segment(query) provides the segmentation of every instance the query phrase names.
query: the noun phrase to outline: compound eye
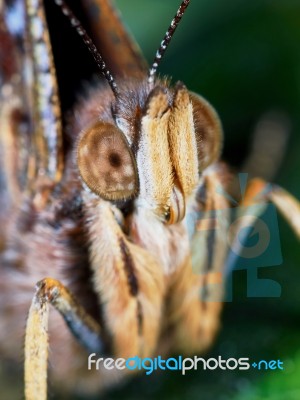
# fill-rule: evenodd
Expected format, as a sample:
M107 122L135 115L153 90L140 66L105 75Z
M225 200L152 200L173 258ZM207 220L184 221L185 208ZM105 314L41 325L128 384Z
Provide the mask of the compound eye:
M199 165L199 172L201 172L210 165L219 159L223 143L223 133L221 124L218 115L212 106L202 97L194 93L190 93L190 97L193 107L193 115L194 123L197 145Z
M97 195L106 200L125 200L131 198L136 194L138 187L138 177L136 165L133 155L124 135L117 127L109 123L98 122L87 131L83 135L79 142L77 150L77 161L80 174L86 185Z

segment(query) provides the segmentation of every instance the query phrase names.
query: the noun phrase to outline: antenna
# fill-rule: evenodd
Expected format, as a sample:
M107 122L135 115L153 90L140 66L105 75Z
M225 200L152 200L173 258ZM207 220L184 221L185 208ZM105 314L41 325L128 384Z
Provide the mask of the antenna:
M85 44L92 55L102 75L103 75L110 86L115 96L117 97L119 93L118 88L114 79L111 73L107 67L103 59L92 40L87 33L79 21L71 10L67 5L64 0L54 0L55 4L60 7L62 12L69 20L72 27L74 27L77 32L82 39Z
M176 29L180 22L187 8L190 3L190 0L184 0L181 4L167 31L162 41L160 46L157 51L152 65L149 71L148 78L148 82L149 84L153 84L155 77L156 72L160 62L168 46L169 45L174 34Z

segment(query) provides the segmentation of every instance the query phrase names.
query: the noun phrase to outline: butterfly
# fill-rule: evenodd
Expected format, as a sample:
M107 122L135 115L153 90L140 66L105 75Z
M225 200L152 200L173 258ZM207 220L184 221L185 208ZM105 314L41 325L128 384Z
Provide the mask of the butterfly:
M11 347L21 348L20 333L28 312L25 334L25 399L46 399L47 392L48 338L52 346L51 363L56 366L50 371L54 384L75 391L93 391L112 383L131 372L123 369L87 371L87 354L94 353L105 358L151 357L179 352L183 354L202 353L212 344L219 328L224 291L224 278L228 249L226 238L231 225L228 193L231 175L226 165L220 161L223 138L221 122L213 106L201 96L188 90L182 82L175 83L157 74L160 62L190 2L182 1L149 68L134 41L127 33L110 0L87 0L71 6L63 1L17 0L1 4L1 145L3 156L2 168L1 221L3 225L1 265L1 315L5 315L3 335L7 347L2 352L9 358L14 352ZM70 25L85 48L85 57L104 79L93 79L76 101L72 77L85 72L74 63L70 65L59 43L63 38L47 22L51 13ZM280 187L270 188L262 179L253 179L249 184L241 205L260 203L251 224L259 217L267 201L273 201L299 236L299 202ZM232 241L243 226L242 222L235 227ZM219 210L222 217L217 220L210 215ZM53 312L48 325L50 304ZM77 14L86 22L86 26L79 21ZM74 103L71 111L67 111L69 103Z

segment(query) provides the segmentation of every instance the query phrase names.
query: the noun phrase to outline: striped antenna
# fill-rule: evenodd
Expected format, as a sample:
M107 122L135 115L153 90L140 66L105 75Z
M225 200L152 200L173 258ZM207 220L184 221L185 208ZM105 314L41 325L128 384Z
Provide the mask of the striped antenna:
M67 5L64 0L54 0L55 4L60 7L62 12L69 20L72 27L74 27L77 32L81 37L83 41L92 55L102 75L103 75L110 86L115 96L117 97L119 93L118 88L114 79L111 73L107 67L103 59L92 40L84 29L79 21L71 10Z
M190 3L190 0L184 0L181 4L167 31L163 40L162 41L160 46L156 53L156 55L151 68L150 68L148 76L148 80L149 84L153 84L158 66L174 34L176 29L180 22L187 8Z

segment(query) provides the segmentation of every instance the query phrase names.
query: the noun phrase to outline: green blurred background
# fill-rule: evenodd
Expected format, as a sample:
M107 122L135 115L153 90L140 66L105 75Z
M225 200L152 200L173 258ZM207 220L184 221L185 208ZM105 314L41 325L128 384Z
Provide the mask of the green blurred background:
M193 0L161 64L160 73L171 75L175 80L182 80L190 89L206 97L216 108L223 123L225 134L224 158L229 163L238 168L247 154L255 125L264 113L270 110L285 111L291 120L292 130L286 154L275 181L300 198L300 26L300 0L254 0L250 2L243 0ZM222 320L223 327L217 340L207 357L221 355L225 357L248 357L252 359L280 359L284 361L284 371L215 371L193 371L184 376L174 372L165 372L148 377L137 378L121 388L110 391L102 398L107 399L157 399L250 400L300 400L300 246L289 227L279 218L280 234L284 264L276 267L263 268L259 276L276 280L282 287L281 298L246 298L246 271L236 272L234 280L234 302L226 304ZM179 2L178 0L117 0L117 4L121 10L126 24L134 35L150 63Z

